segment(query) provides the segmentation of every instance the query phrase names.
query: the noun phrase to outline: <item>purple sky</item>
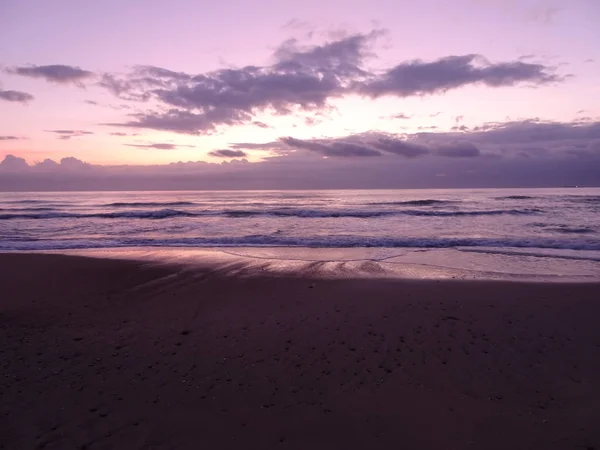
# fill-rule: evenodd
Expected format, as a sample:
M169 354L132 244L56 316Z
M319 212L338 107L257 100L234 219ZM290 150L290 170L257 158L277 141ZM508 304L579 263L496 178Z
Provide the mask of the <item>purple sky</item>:
M89 2L75 0L3 0L0 5L0 162L0 189L108 188L117 177L121 188L212 188L526 186L600 183L600 2L593 0L422 0L418 2L397 0L276 2L270 0L214 2L145 0Z

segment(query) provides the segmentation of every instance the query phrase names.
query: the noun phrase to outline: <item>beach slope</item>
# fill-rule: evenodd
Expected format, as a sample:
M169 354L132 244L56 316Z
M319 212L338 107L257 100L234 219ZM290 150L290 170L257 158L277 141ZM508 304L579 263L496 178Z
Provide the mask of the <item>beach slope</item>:
M0 259L0 443L1 449L266 449L354 449L377 448L430 449L600 449L600 284L533 283L489 281L357 279L316 279L267 275L232 276L203 267L45 254L1 254Z

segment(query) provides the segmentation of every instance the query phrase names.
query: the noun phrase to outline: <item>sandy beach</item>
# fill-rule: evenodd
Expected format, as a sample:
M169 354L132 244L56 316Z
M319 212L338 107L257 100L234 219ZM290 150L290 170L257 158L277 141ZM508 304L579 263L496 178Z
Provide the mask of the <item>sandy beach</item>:
M441 280L327 279L268 275L234 276L199 267L141 261L35 254L1 254L0 259L0 449L359 449L374 448L419 449L600 449L600 284Z

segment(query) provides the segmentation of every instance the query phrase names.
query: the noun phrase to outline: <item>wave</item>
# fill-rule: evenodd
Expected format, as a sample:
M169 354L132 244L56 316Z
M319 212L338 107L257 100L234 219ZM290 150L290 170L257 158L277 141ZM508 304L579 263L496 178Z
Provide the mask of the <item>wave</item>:
M31 207L29 208L0 208L0 211L13 212L17 211L20 212L44 211L55 211L56 209L57 208L49 207Z
M593 229L586 227L576 227L560 226L558 227L552 227L548 228L548 230L566 234L581 234L594 233L597 231Z
M18 200L6 201L0 202L0 203L11 204L35 204L48 203L52 203L52 201L48 200L31 200L28 199L24 200Z
M394 205L415 206L428 206L457 203L455 201L432 199L425 199L423 200L409 200L405 201L383 202L369 203L369 205Z
M173 217L189 217L199 215L190 212L166 209L161 210L147 211L129 211L101 213L84 213L80 214L76 213L60 212L21 214L0 214L0 220L23 219L70 219L93 218L109 219L128 218L151 219L163 219Z
M5 240L0 242L0 249L7 250L98 248L135 247L298 247L321 248L420 248L431 249L454 248L462 249L475 248L507 248L594 251L600 251L600 239L589 239L511 238L424 238L414 237L396 238L352 236L334 236L285 237L278 234L256 235L222 237L153 239L145 238L82 240L50 240L27 242Z
M536 197L529 196L523 195L513 195L509 196L495 197L496 200L524 200L535 199Z
M550 231L567 234L578 234L595 233L598 231L594 228L583 226L577 226L564 224L548 223L538 222L534 222L529 225L536 227L543 228Z
M106 204L100 206L107 207L113 207L117 208L122 207L154 207L177 206L193 206L194 204L193 202L181 201L177 201L173 202L119 202Z
M240 218L261 216L312 218L372 218L390 216L400 216L404 215L413 216L438 217L483 216L508 215L524 215L535 214L543 212L537 208L461 211L439 211L405 210L394 211L386 210L375 211L347 210L327 210L293 209L256 210L215 210L191 211L168 209L141 211L140 210L96 213L73 213L56 211L52 212L23 213L9 214L0 214L0 220L29 219L66 219L89 218L112 219L124 218L153 219L163 219L177 217L192 217L223 216L231 218Z

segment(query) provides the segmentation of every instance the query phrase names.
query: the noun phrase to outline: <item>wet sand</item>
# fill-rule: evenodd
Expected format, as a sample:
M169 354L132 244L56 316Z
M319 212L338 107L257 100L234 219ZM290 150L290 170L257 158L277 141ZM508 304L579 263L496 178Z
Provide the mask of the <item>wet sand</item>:
M354 449L377 448L435 449L600 449L600 284L535 283L491 281L359 279L325 279L268 275L234 276L205 267L58 255L0 254L0 449L268 449Z

